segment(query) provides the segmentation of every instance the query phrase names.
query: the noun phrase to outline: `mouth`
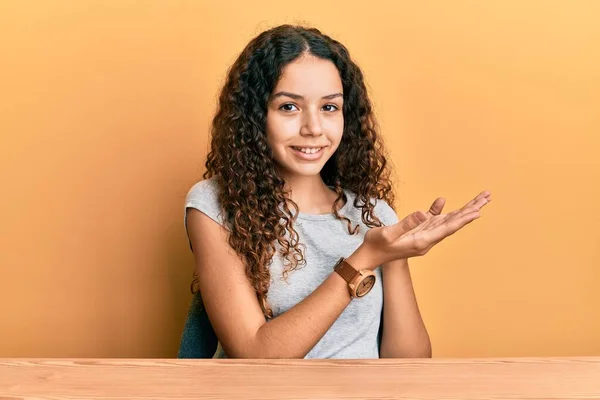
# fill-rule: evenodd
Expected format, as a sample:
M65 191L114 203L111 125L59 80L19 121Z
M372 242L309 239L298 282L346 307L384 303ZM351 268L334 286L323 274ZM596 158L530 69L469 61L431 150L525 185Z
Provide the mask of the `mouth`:
M323 151L326 146L322 147L310 148L303 148L299 147L291 146L294 154L299 158L305 160L310 160L312 161L320 159L324 151Z

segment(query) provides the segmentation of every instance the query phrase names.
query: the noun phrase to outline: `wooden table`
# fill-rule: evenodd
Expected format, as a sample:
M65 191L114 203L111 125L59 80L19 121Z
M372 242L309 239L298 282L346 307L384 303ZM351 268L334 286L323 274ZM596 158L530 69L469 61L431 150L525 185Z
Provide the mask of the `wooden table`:
M369 360L356 361L342 360L192 360L162 359L0 359L0 399L89 399L93 398L176 399L363 399L570 399L600 399L600 357L576 358L441 359Z

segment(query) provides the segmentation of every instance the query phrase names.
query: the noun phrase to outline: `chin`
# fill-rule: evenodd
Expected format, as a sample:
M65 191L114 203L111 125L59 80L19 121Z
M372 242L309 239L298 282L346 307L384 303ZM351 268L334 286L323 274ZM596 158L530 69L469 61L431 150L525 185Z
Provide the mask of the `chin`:
M313 171L299 171L295 173L294 174L294 175L299 176L307 177L320 175L321 169L316 169Z
M319 175L322 169L322 166L309 166L311 167L301 168L297 168L299 167L287 169L292 175L297 176L301 176L305 177Z
M298 165L282 165L283 168L281 168L285 175L290 176L294 176L309 177L317 175L320 175L323 166L319 164L320 165L304 165L306 166Z

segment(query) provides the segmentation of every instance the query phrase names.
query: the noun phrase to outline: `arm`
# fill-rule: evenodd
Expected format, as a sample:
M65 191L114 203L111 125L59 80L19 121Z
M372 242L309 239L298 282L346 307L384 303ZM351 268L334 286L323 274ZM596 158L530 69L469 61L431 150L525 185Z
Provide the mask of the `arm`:
M383 317L383 329L380 358L411 358L432 357L432 351L429 336L420 314L413 287L407 258L385 263L382 268L384 300Z
M206 309L216 334L228 356L252 358L295 358L304 357L324 335L350 302L346 281L334 272L312 293L285 313L266 323L253 288L246 277L244 264L228 244L226 230L204 214L192 208L188 210L187 227L195 256L196 270ZM431 217L427 223L422 223L425 216L418 212L391 226L373 228L367 231L363 243L347 260L356 269L374 269L383 263L384 284L384 305L382 355L388 357L431 355L429 339L419 313L407 264L402 269L402 260L426 254L433 246L479 217L479 211L489 200L490 192L484 191L461 209L451 213ZM406 229L416 217L418 223L410 232Z
M351 301L347 284L332 268L332 274L313 292L290 310L267 323L264 317L252 286L246 277L244 264L227 242L227 230L196 209L188 209L187 214L188 231L194 252L196 269L199 280L199 286L206 310L216 334L228 357L235 358L303 358L319 341Z
M431 342L427 331L420 314L413 287L408 262L408 256L397 256L383 263L382 272L384 296L382 343L380 349L380 357L391 357L395 358L408 357L412 358L432 356ZM484 191L460 209L448 214L441 214L446 200L441 197L435 200L427 213L418 211L407 217L397 224L398 218L394 212L390 217L393 222L392 226L399 226L401 235L404 231L413 233L406 238L413 241L410 247L418 250L415 255L420 256L425 254L437 243L479 217L479 209L492 200L488 191Z

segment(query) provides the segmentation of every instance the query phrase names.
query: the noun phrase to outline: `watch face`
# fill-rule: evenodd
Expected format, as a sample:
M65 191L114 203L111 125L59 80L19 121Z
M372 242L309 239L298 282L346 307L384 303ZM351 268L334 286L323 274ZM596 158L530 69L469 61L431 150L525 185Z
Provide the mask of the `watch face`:
M357 297L361 297L365 295L371 290L374 285L375 281L375 276L369 275L359 283L357 288L356 291L356 295Z

